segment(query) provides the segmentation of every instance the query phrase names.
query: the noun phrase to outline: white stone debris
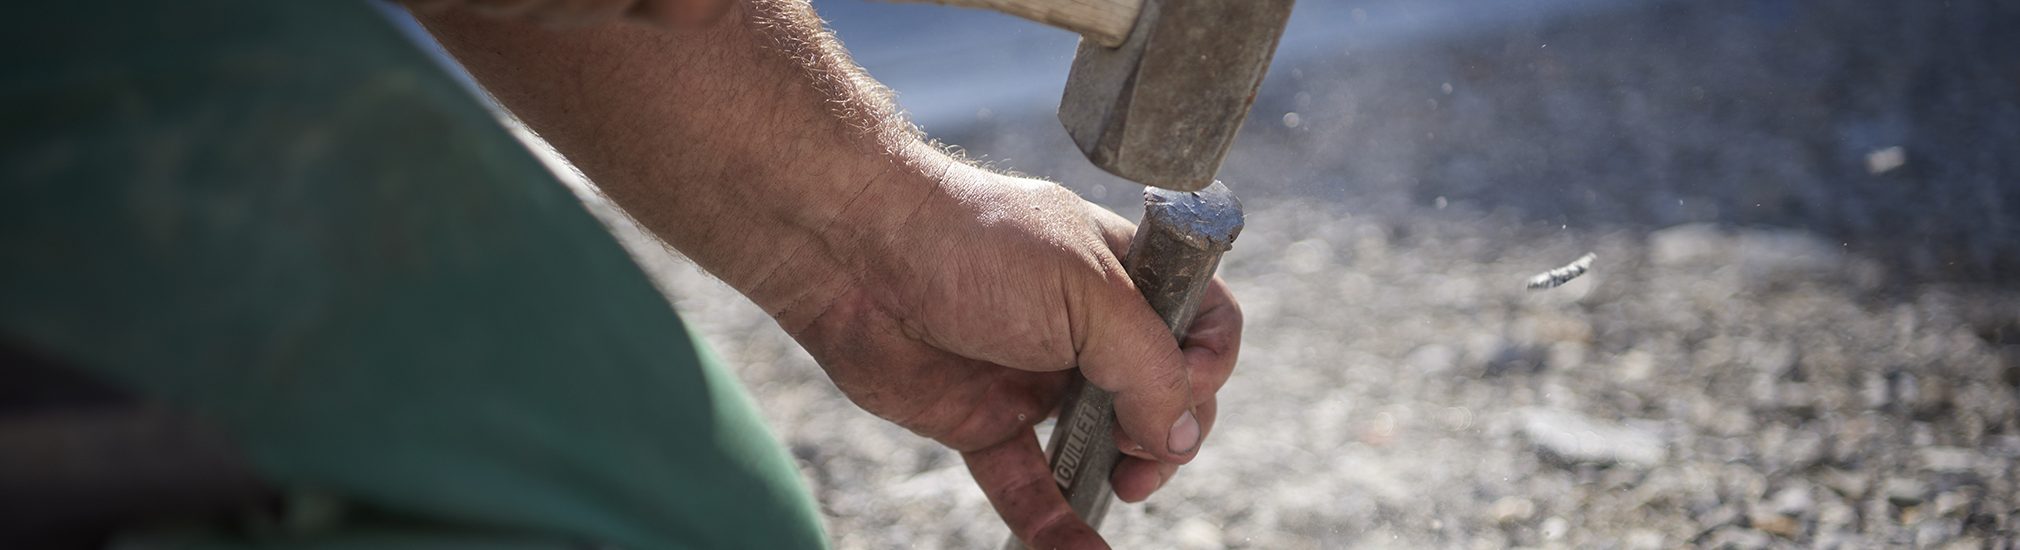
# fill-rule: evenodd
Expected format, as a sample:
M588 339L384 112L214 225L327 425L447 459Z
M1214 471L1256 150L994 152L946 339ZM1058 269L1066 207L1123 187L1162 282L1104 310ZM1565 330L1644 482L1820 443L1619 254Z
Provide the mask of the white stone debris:
M1596 259L1596 254L1588 252L1567 265L1533 276L1527 283L1527 288L1534 290L1542 290L1560 286L1586 273Z

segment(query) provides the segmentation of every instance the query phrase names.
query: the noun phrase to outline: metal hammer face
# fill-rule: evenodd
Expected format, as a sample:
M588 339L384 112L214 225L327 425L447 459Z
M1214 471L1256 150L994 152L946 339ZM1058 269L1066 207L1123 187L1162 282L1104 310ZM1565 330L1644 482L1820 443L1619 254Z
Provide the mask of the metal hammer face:
M1093 163L1116 175L1147 185L1182 191L1195 191L1211 184L1253 100L1288 19L1294 0L1145 0L1124 44L1110 49L1090 40L1082 40L1069 75L1059 115L1070 136Z

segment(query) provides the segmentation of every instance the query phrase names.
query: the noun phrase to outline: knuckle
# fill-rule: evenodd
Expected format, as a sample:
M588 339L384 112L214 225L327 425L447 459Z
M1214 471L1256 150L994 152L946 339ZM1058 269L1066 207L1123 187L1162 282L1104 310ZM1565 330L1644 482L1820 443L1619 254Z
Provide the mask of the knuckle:
M1182 364L1174 359L1168 358L1158 363L1155 368L1149 369L1148 378L1143 387L1154 394L1167 396L1172 395L1186 395L1190 393L1190 377Z
M1048 477L1032 476L1021 476L1004 484L993 487L985 487L985 491L1000 500L1008 500L1015 497L1033 492L1041 483L1053 481Z
M1052 205L1069 206L1077 205L1081 200L1079 196L1065 186L1049 182L1039 186L1038 195Z
M1096 270L1108 288L1113 292L1118 292L1133 300L1141 300L1131 277L1119 258L1113 254L1104 251L1098 255Z

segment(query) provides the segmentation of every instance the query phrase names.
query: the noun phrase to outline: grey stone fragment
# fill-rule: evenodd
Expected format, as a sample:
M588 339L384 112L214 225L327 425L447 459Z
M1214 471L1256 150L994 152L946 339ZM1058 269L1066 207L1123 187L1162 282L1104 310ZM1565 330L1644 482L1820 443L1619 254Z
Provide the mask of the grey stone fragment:
M1534 515L1535 509L1534 503L1527 499L1511 496L1496 500L1489 508L1489 514L1496 524L1506 525L1524 522Z
M1571 412L1552 409L1532 408L1521 411L1519 431L1540 452L1552 458L1570 463L1654 465L1662 462L1666 454L1666 445L1655 433L1625 425L1601 421Z
M1180 522L1174 532L1180 548L1189 549L1204 549L1223 548L1227 546L1224 533L1220 527L1205 519L1197 517L1190 517Z
M1924 447L1916 449L1915 455L1918 463L1923 471L1949 474L1968 473L1974 470L1983 456L1975 450L1961 447Z
M1704 547L1711 548L1721 548L1737 550L1755 550L1767 548L1773 543L1772 537L1766 533L1752 529L1734 526L1722 528L1712 533L1705 541Z
M1805 486L1783 488L1771 498L1769 507L1773 512L1788 516L1796 517L1808 514L1815 509L1816 503L1812 497L1809 488Z
M1856 500L1863 499L1870 487L1870 482L1866 477L1856 472L1834 469L1826 469L1812 478L1848 499Z
M1882 485L1881 492L1888 501L1898 506L1912 506L1923 502L1930 496L1931 488L1927 482L1912 478L1897 477L1885 480Z

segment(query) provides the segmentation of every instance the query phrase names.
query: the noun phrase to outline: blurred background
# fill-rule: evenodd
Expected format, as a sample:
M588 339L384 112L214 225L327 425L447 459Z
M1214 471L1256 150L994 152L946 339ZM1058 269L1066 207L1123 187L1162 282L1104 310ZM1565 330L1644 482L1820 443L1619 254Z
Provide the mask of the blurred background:
M1271 73L1222 174L1248 205L1249 226L1222 268L1249 318L1240 369L1221 395L1221 418L1200 457L1147 504L1116 507L1104 531L1123 548L1868 547L2013 548L2020 521L2020 129L2020 3L1998 0L1875 2L1852 0L1305 0L1296 9ZM619 228L681 310L737 368L813 486L840 548L994 548L1006 533L954 454L852 407L765 314L634 229ZM818 0L816 6L871 75L885 82L928 134L997 167L1054 180L1134 218L1141 186L1103 174L1081 158L1053 117L1076 41L1069 33L990 13L927 5ZM1591 250L1599 256L1590 274L1556 290L1529 292L1523 281Z

